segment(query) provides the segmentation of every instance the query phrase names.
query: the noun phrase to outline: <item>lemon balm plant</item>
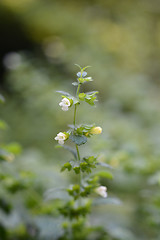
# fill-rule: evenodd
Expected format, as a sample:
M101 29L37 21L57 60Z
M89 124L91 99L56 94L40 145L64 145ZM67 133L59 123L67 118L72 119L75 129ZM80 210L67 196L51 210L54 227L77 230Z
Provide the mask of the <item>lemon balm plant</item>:
M59 132L55 138L59 145L72 152L74 159L65 163L61 169L62 172L66 170L74 172L77 176L77 183L72 185L66 189L70 197L69 201L65 202L59 209L60 214L64 216L68 221L63 224L64 233L59 239L67 240L90 239L89 236L95 232L96 239L108 239L106 234L102 228L88 226L86 223L86 216L90 213L91 209L92 202L91 197L97 194L104 198L108 197L107 196L107 187L99 185L99 179L98 175L92 174L92 170L101 164L95 156L87 156L82 158L79 150L79 146L87 143L88 139L93 135L102 134L102 128L94 124L77 124L76 117L78 108L81 102L85 102L90 105L94 106L97 99L98 91L86 92L87 93L81 92L81 86L87 82L93 81L91 77L87 77L87 73L86 70L89 66L82 68L76 64L80 69L77 75L77 81L72 83L77 89L74 97L69 92L56 91L61 94L62 99L59 105L63 111L67 111L72 108L74 109L73 120L73 124L69 125L69 129L64 132ZM72 147L66 145L66 141L72 141L75 148L70 148ZM108 167L110 166L103 163L103 166Z

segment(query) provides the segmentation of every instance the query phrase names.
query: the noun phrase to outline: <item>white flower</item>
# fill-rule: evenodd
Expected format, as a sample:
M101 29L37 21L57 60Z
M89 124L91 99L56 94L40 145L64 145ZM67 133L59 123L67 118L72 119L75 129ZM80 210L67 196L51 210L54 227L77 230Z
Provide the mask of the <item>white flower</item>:
M63 111L68 111L68 107L72 104L70 102L67 98L63 98L59 104L59 106L61 106Z
M96 190L96 193L105 198L107 197L107 187L103 186L99 186L101 187L96 188L95 192Z
M65 141L67 137L66 134L65 134L61 132L59 132L55 138L55 140L57 140L59 144L63 145L64 143L64 139Z

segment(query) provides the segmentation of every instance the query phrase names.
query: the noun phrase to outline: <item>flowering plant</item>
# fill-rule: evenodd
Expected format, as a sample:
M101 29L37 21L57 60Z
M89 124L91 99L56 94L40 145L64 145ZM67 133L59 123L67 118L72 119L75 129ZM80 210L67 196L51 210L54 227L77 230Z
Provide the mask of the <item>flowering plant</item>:
M72 83L73 85L77 87L76 96L72 96L70 93L61 91L56 91L61 94L62 98L61 102L59 104L63 111L68 111L72 107L74 108L73 123L66 132L59 132L55 138L55 139L60 145L60 147L67 149L73 153L74 159L64 164L61 169L62 172L66 170L71 171L78 175L77 183L72 185L66 189L71 199L67 202L63 203L59 208L60 214L71 220L63 225L64 233L59 239L72 240L84 239L88 239L88 238L92 231L96 231L99 236L103 235L107 236L101 228L96 228L96 229L86 226L86 218L87 214L91 211L92 200L88 197L97 194L105 199L107 196L107 190L106 186L101 186L99 183L99 177L98 173L94 174L91 172L99 165L110 168L109 164L101 163L99 162L97 157L93 156L89 156L81 158L80 154L79 147L80 146L87 143L88 139L93 135L100 134L102 133L102 128L94 124L89 125L87 124L76 124L76 116L78 107L83 101L92 106L94 106L97 99L98 91L86 92L80 92L81 85L87 82L93 81L91 77L87 77L87 72L85 71L89 66L82 68L78 65L80 70L77 74L77 81ZM66 145L66 141L71 140L75 146L75 149L70 147ZM103 176L111 176L111 174L103 174ZM101 239L100 237L95 239ZM107 237L102 239L108 239Z

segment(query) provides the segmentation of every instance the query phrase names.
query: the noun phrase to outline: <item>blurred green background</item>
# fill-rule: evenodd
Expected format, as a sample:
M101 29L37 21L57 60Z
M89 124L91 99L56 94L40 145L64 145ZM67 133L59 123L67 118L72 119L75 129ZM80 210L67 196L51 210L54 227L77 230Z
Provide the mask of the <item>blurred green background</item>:
M0 118L6 122L3 126L0 133L0 147L16 155L13 162L1 161L0 172L1 185L0 190L0 239L57 239L61 232L60 226L61 222L56 210L59 203L50 192L46 194L47 189L68 186L69 182L76 181L75 175L60 173L60 166L72 157L64 150L54 149L55 143L54 138L59 131L65 131L67 125L72 123L73 115L73 110L63 113L58 105L60 97L55 91L62 90L74 93L76 89L71 84L76 78L76 74L78 70L74 64L77 63L82 66L91 65L87 72L93 77L94 82L85 84L84 91L99 90L99 101L96 107L91 108L85 105L79 106L78 119L79 123L95 123L103 127L103 135L92 138L89 142L88 147L80 147L81 156L93 152L98 155L101 160L114 166L113 180L101 178L101 183L108 187L108 196L120 199L121 205L106 204L94 207L90 220L91 224L103 225L113 239L130 240L160 240L160 101L160 4L159 0L124 0L120 1L112 0L83 0L79 1L51 0L0 0L0 59L1 93L6 99L5 103L0 106ZM10 211L4 211L4 205L10 207Z

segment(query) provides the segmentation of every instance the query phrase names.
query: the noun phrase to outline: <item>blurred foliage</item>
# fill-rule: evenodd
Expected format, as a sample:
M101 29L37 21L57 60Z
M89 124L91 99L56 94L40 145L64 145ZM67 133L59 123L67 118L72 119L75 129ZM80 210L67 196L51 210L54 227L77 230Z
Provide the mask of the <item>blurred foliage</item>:
M67 187L71 180L76 182L76 175L70 175L70 179L59 174L59 169L71 156L65 149L55 150L53 139L57 132L65 130L66 124L71 124L72 118L68 111L64 116L58 105L60 98L56 90L63 89L69 91L69 87L72 81L76 79L76 71L73 64L77 63L83 66L88 65L93 67L87 70L93 75L92 91L96 89L100 92L99 105L92 110L88 107L82 104L78 118L86 123L91 124L93 118L103 129L103 134L101 139L92 138L89 142L90 148L95 152L100 160L113 166L114 180L104 178L101 174L101 183L108 186L108 195L111 197L118 196L122 205L112 206L109 201L103 205L95 204L92 215L89 220L91 226L101 225L108 231L111 239L135 240L160 239L160 144L160 94L159 71L160 51L160 4L158 0L137 0L133 1L127 0L118 1L114 0L75 1L37 0L1 0L0 7L3 16L11 17L8 12L12 13L23 27L26 38L32 42L35 48L30 51L22 48L19 52L13 52L10 47L2 62L5 66L4 85L1 93L5 96L6 102L0 106L1 119L0 124L0 177L1 181L0 194L0 235L4 239L58 239L62 232L61 224L63 220L58 217L57 212L60 203L57 199L66 198L62 191L54 193L51 188ZM83 151L82 155L90 154L90 150L86 147ZM88 91L87 82L84 90ZM12 157L21 152L16 158ZM4 100L0 94L0 101ZM22 146L23 152L17 142ZM74 73L75 79L71 78Z

